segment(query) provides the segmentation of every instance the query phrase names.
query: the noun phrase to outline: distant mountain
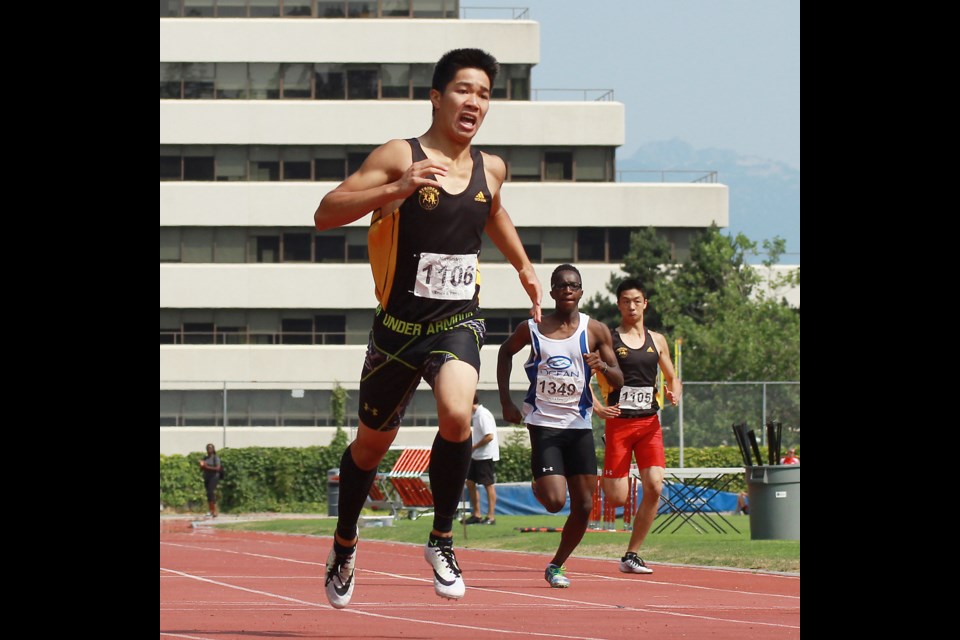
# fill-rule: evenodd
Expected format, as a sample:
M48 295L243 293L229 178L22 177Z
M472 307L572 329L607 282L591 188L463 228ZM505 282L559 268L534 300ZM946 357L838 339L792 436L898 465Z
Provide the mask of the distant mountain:
M695 149L681 139L644 144L631 158L617 158L617 171L650 170L698 170L718 172L718 181L729 186L730 231L734 233L742 232L750 239L758 242L778 236L785 239L788 254L781 259L782 264L799 264L800 240L800 171L783 163L751 156L743 156L734 151L719 149ZM625 173L620 179L624 181L651 181L650 175ZM697 177L692 174L688 178L681 174L673 176L667 175L667 181L693 180Z

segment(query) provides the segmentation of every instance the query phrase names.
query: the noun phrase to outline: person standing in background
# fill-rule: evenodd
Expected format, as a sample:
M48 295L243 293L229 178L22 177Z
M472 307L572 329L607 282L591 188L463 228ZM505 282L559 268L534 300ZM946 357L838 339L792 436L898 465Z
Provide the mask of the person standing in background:
M496 424L493 414L479 402L479 397L475 393L473 403L472 430L473 449L471 461L466 480L473 514L463 522L468 525L473 524L494 525L496 521L495 513L496 499L496 474L495 467L500 458ZM487 516L481 519L480 497L478 485L485 486L487 498Z
M215 446L211 443L206 446L206 457L199 461L200 469L201 467L208 503L208 510L207 517L217 518L218 514L216 500L216 489L220 479L220 473L222 468L221 461L216 452Z
M795 448L791 447L787 451L785 456L781 459L780 463L783 465L800 465L800 458L796 454Z

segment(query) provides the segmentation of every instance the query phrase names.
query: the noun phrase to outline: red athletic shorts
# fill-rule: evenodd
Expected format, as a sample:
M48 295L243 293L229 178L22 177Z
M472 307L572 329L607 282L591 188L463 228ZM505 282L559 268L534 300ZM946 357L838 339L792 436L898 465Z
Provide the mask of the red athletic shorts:
M619 478L627 477L629 473L632 453L636 460L638 470L653 466L666 467L661 426L657 414L649 416L637 418L612 418L606 420L605 431L605 440L604 477Z

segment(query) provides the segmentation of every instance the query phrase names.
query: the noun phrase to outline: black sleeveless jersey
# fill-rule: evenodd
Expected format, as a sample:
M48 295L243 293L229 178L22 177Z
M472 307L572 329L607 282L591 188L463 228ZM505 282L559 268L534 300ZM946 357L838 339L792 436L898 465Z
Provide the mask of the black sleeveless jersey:
M624 387L629 387L637 389L645 389L652 388L652 398L648 399L644 398L650 406L643 409L625 409L621 406L621 417L642 417L655 414L660 408L656 397L659 360L659 352L649 331L644 328L645 340L639 349L633 349L624 343L618 331L612 330L613 348L624 376ZM621 402L621 388L610 392L607 397L608 406Z
M395 211L389 213L375 212L368 234L368 248L378 299L383 310L404 321L420 323L440 320L472 312L478 307L480 286L479 261L483 232L491 210L492 195L486 180L481 152L471 147L473 167L468 186L460 194L449 194L444 190L429 186L422 187L408 197ZM412 149L413 163L427 158L418 140L414 138L407 140Z

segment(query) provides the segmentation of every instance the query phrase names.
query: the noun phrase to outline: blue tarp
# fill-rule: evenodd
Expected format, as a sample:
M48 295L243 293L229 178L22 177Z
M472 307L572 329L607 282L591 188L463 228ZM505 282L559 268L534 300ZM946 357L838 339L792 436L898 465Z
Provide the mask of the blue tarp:
M694 496L692 487L685 488L681 485L674 486L675 483L664 482L663 495L682 511L694 511L697 503L709 499L709 508L704 508L703 511L735 512L737 507L737 497L735 493L696 489L698 493ZM497 497L496 508L496 515L541 515L549 513L534 497L529 483L497 483L496 488ZM486 493L484 487L478 487L482 514L486 513L487 506ZM566 504L559 514L569 514L569 496ZM642 489L638 484L637 505L642 497ZM661 502L660 513L668 511L666 505ZM618 516L622 516L622 509L617 509Z

